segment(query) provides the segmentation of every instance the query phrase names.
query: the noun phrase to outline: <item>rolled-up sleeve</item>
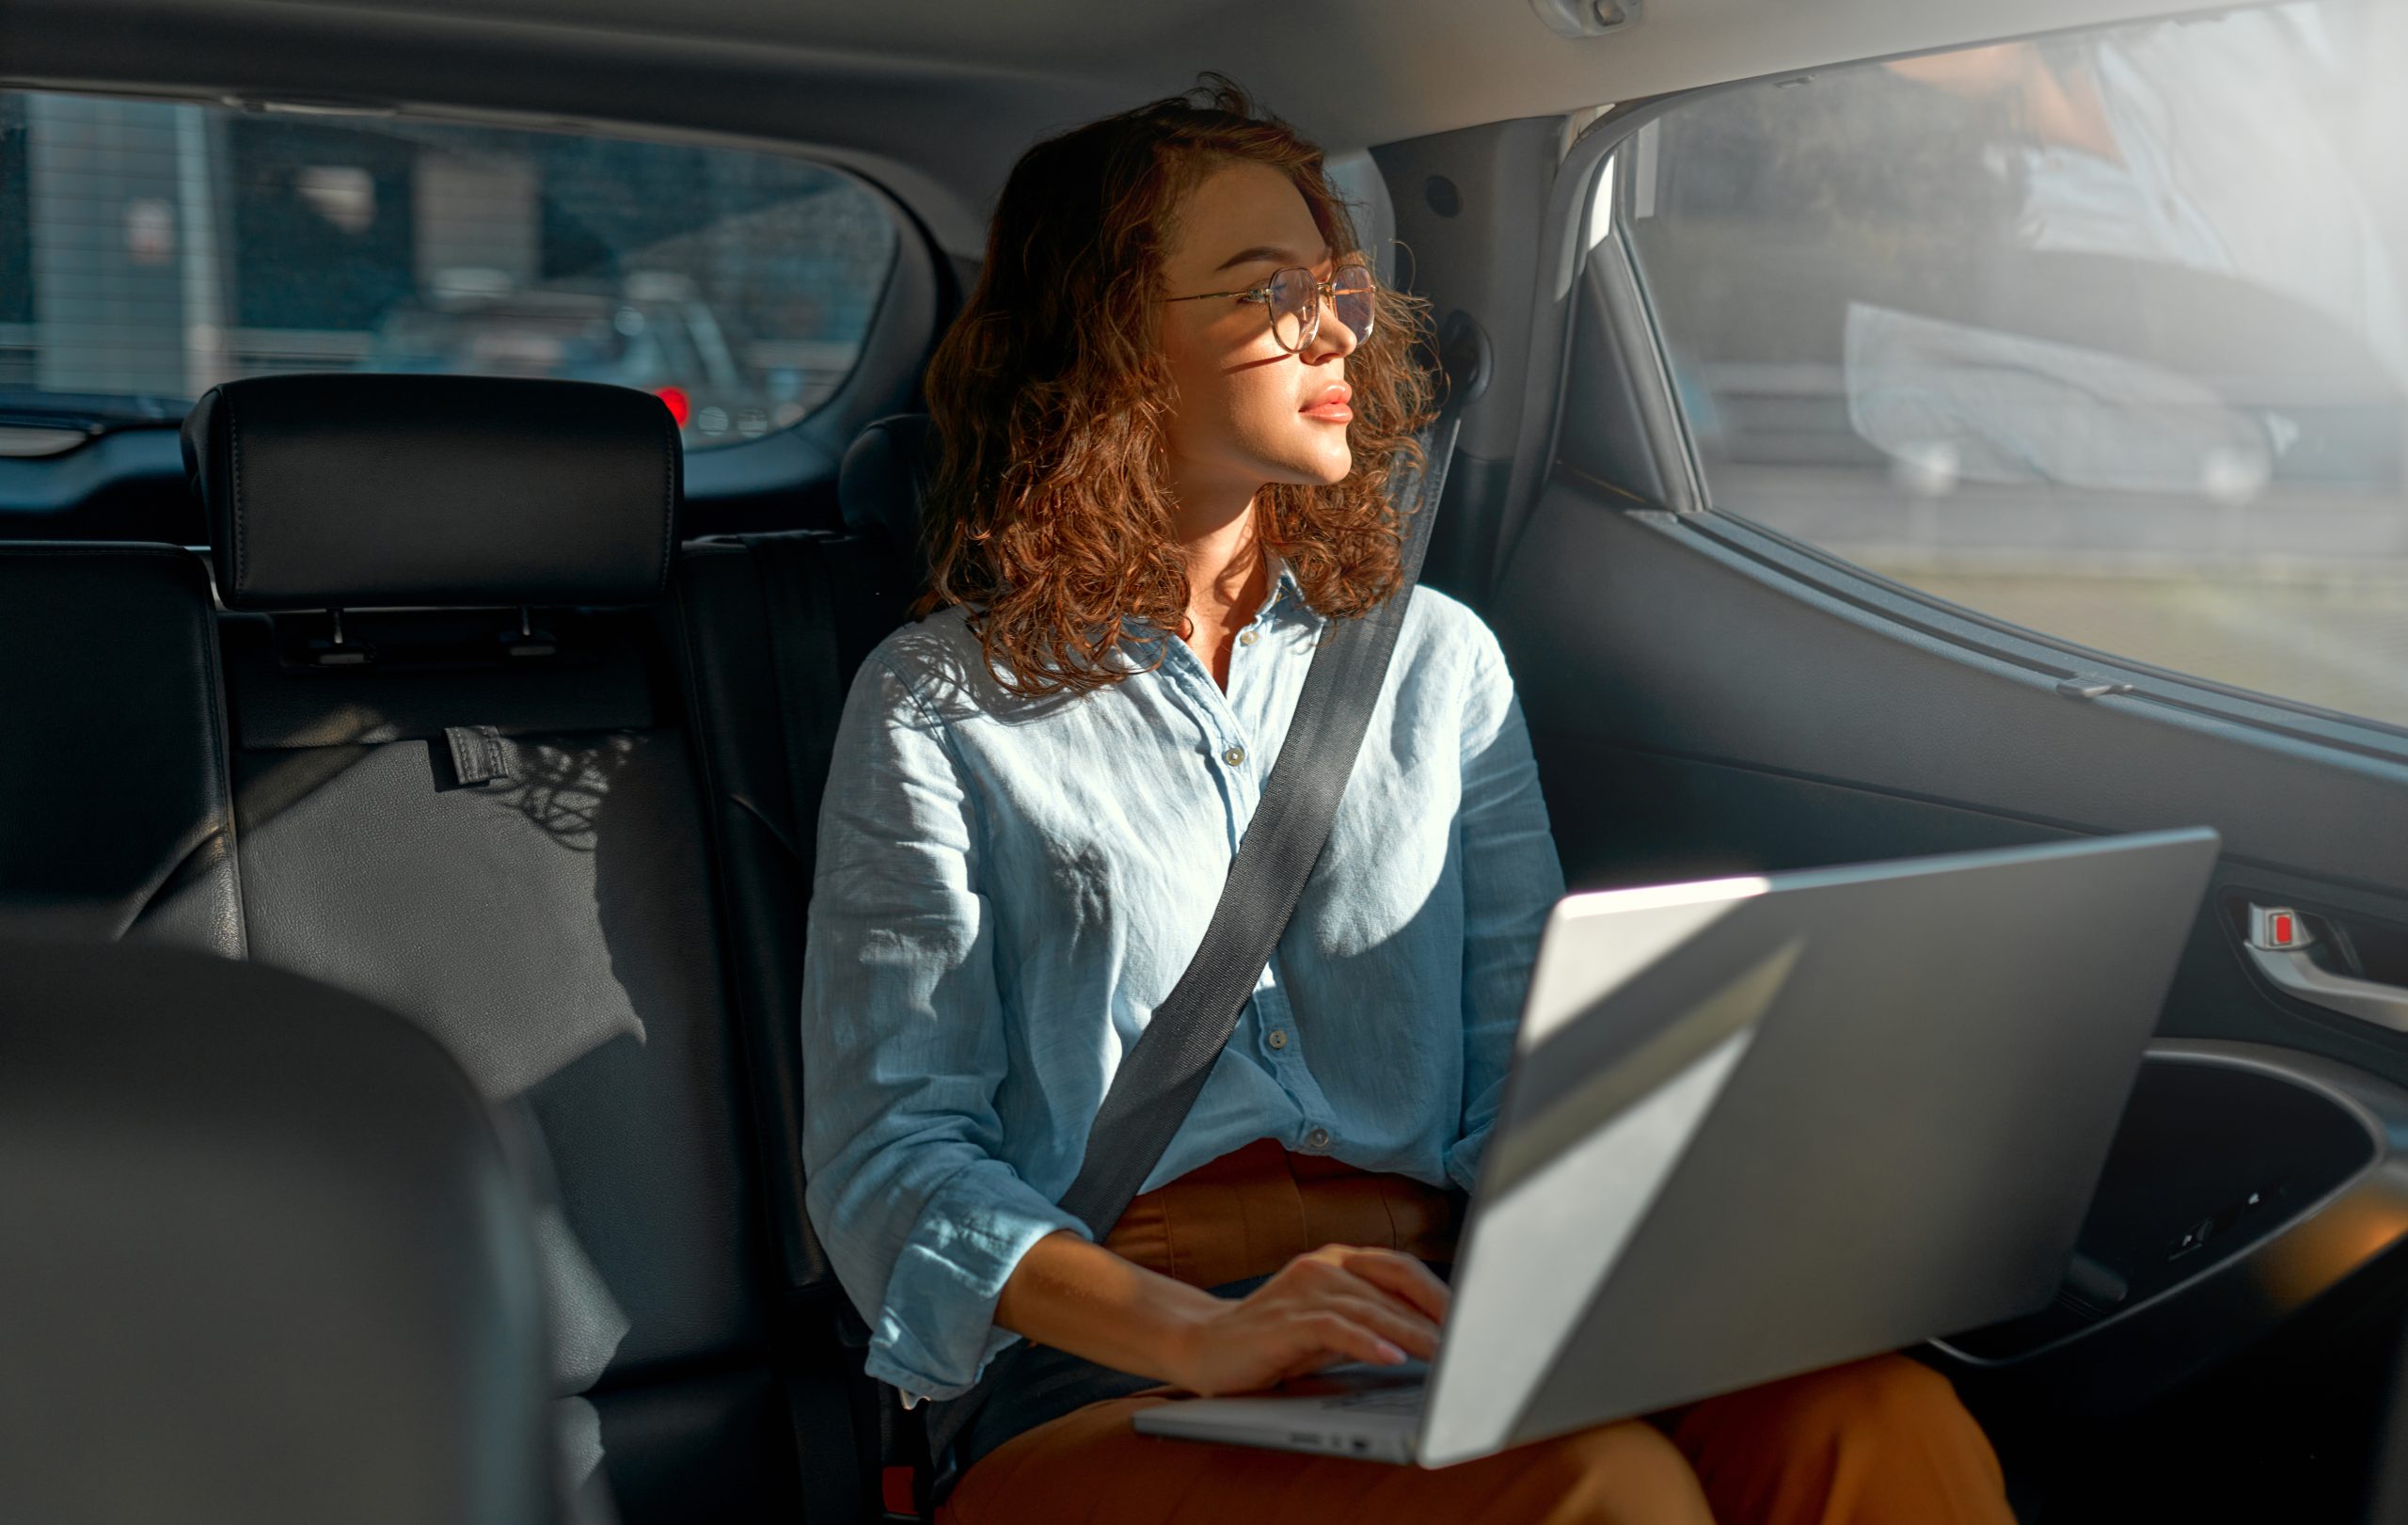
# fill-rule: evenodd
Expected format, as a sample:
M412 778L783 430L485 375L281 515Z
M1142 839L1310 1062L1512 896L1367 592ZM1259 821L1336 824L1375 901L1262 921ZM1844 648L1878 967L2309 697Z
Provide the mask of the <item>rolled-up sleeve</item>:
M819 823L816 873L809 912L801 1001L807 1207L843 1284L873 1331L866 1370L913 1395L948 1398L967 1390L996 1353L1018 1338L992 1326L995 1301L1022 1255L1049 1232L1087 1231L997 1156L1001 1135L994 1099L1007 1058L995 968L993 911L980 887L978 816L957 752L940 720L881 653L865 664L851 689L838 734Z
M1465 938L1462 999L1465 1028L1465 1094L1459 1138L1446 1153L1449 1179L1469 1191L1498 1112L1531 966L1547 913L1563 892L1563 878L1550 831L1528 730L1507 665L1492 633L1475 620L1477 643L1464 711L1460 821Z

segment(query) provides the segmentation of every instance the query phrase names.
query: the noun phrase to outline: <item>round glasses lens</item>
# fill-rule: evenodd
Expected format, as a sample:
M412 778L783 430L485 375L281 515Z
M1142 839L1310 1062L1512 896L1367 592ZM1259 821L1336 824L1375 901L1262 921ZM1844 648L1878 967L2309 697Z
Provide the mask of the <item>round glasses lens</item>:
M1334 315L1359 342L1371 334L1374 323L1374 283L1370 268L1361 264L1351 263L1339 268L1332 279Z
M1318 326L1318 289L1311 273L1298 267L1279 270L1270 281L1272 325L1275 340L1288 351L1301 351L1313 338Z

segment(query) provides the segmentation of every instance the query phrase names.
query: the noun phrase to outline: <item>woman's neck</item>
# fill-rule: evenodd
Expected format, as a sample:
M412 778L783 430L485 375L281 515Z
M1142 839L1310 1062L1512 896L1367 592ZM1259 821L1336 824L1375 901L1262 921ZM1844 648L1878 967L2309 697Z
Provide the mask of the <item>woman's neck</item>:
M1252 493L1242 497L1183 498L1174 532L1188 571L1189 602L1183 637L1223 689L1227 687L1230 647L1236 632L1260 607L1269 590L1268 569L1258 531Z

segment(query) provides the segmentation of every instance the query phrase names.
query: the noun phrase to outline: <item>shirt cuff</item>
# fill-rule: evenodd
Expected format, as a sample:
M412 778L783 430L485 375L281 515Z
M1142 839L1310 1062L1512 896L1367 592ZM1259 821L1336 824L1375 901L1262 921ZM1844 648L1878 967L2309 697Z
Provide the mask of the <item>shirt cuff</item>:
M981 1192L967 1199L949 1192L930 1200L912 1236L895 1263L863 1366L869 1375L900 1389L910 1398L949 1399L970 1390L994 1357L1021 1337L992 1325L994 1309L1005 1284L1029 1248L1051 1233L1067 1230L1091 1240L1090 1231L1079 1220L1023 1186L1008 1201Z
M1445 1169L1450 1180L1466 1194L1474 1190L1486 1147L1493 1132L1493 1122L1459 1140L1448 1152L1445 1157Z

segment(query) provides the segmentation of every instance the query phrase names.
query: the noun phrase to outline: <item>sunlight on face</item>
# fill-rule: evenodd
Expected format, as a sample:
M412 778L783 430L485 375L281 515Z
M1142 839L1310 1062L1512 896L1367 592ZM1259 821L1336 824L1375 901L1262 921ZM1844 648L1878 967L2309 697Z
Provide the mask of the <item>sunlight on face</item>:
M1162 304L1161 343L1177 389L1168 441L1171 478L1180 492L1249 493L1266 484L1325 485L1341 481L1352 469L1344 362L1356 340L1324 307L1318 335L1300 354L1288 353L1274 336L1264 305L1231 297ZM1178 208L1175 240L1164 261L1164 292L1172 296L1258 288L1282 266L1303 265L1325 278L1332 269L1331 254L1301 192L1284 173L1266 166L1242 163L1214 169Z

